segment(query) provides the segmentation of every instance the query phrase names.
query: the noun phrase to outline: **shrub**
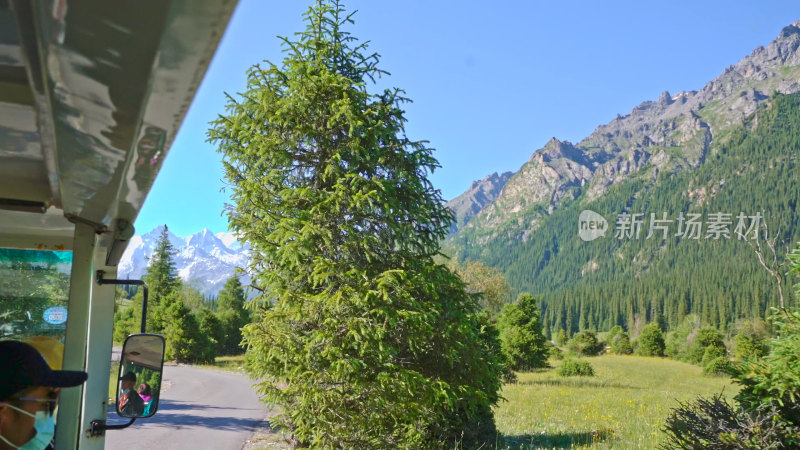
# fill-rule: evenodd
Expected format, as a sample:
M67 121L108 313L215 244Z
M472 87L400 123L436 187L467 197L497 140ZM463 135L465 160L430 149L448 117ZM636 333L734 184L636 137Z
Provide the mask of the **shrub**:
M165 359L169 360L173 359L180 363L208 363L214 361L215 351L215 346L209 336L202 332L195 316L176 294L173 293L161 299L162 317L166 325L163 332L166 341L165 354Z
M224 341L227 337L222 323L216 315L207 307L203 306L198 309L195 313L200 332L208 338L210 346L212 350L211 361L215 357L222 354L223 345Z
M711 345L706 347L704 354L701 360L701 365L704 367L708 365L712 360L719 358L727 358L727 352L724 346Z
M723 336L720 331L713 327L704 327L698 331L694 338L688 358L689 361L695 364L701 364L707 347L711 346L724 348Z
M733 353L735 358L740 361L761 357L769 353L769 347L766 343L770 336L770 325L762 319L758 318L753 319L739 320L735 327L736 333L733 339Z
M609 340L611 348L611 350L614 354L625 355L633 354L633 350L628 333L623 331L614 336L614 338Z
M670 450L687 449L747 449L792 448L800 434L800 428L794 427L782 421L776 409L768 405L762 405L751 411L733 407L719 394L709 399L699 397L693 402L682 403L669 414L663 430L668 437L662 448Z
M691 314L686 316L676 328L668 334L665 343L665 355L671 358L679 360L687 360L690 350L690 339L693 340L701 325L699 316L695 314Z
M570 339L567 345L568 350L576 355L589 356L594 356L598 354L603 350L604 346L597 338L596 334L592 331L585 330L578 333Z
M731 365L729 359L726 357L717 357L710 360L704 364L703 369L703 374L706 375L716 376L729 374L731 369Z
M610 344L618 334L624 332L624 330L621 325L617 325L613 327L609 330L609 331L606 338L606 341Z
M734 337L734 355L736 359L741 361L744 360L758 358L766 355L769 349L764 340L757 336L739 334Z
M564 355L561 349L555 345L551 345L549 348L549 357L554 359L557 360L562 360L564 359Z
M796 427L800 427L800 356L800 312L788 312L773 323L777 330L777 336L771 341L769 354L759 359L746 362L737 367L736 376L737 382L743 386L736 398L743 406L751 409L763 404L774 405L780 413L782 418ZM800 445L800 436L797 443Z
M663 356L664 354L665 344L663 334L661 330L657 324L651 323L643 328L642 332L637 342L636 354L642 356Z
M557 376L594 376L594 372L593 368L589 362L580 360L568 359L567 358L557 370Z

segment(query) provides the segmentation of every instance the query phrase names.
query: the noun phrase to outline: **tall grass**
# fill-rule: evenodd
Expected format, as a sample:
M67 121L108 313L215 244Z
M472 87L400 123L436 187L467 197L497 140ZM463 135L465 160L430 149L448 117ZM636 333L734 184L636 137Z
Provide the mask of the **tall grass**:
M660 430L671 408L677 406L677 402L691 399L698 395L709 396L724 390L725 396L733 396L738 391L728 378L703 376L699 367L668 359L631 356L605 355L588 359L596 371L594 378L556 377L555 368L549 370L518 374L518 383L504 386L502 394L505 399L494 409L498 428L505 436L505 445L510 448L565 448L578 447L601 448L657 448L664 437Z

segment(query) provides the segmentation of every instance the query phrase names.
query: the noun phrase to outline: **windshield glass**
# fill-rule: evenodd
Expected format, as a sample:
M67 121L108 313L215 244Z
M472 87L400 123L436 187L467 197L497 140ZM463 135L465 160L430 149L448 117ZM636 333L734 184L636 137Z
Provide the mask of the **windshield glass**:
M0 248L0 339L11 339L22 340L37 336L48 336L63 342L66 327L70 274L72 263L72 251L49 251Z

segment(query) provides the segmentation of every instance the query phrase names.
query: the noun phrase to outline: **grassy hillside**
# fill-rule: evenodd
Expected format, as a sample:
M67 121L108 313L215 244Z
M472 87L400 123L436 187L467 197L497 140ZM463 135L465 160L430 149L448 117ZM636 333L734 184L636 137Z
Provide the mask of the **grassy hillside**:
M698 395L708 396L723 391L731 398L738 390L728 379L703 376L699 367L667 359L630 356L605 355L586 359L593 365L596 375L592 377L557 377L554 368L537 372L519 374L519 383L506 385L501 393L505 399L495 410L498 428L506 437L506 445L511 448L565 448L587 445L599 448L656 448L663 438L660 428L671 408Z

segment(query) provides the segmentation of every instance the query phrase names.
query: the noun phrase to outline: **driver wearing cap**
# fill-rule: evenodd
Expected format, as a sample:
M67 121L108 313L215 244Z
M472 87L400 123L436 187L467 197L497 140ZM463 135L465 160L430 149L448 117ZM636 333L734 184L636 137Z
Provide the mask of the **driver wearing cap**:
M72 371L52 370L39 352L29 344L15 341L0 341L0 450L9 449L35 449L40 450L48 447L54 435L55 425L53 413L58 401L59 388L78 386L86 381L87 373L80 371Z

